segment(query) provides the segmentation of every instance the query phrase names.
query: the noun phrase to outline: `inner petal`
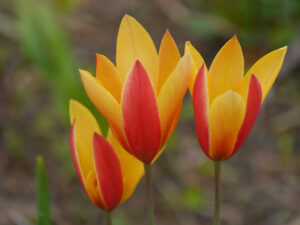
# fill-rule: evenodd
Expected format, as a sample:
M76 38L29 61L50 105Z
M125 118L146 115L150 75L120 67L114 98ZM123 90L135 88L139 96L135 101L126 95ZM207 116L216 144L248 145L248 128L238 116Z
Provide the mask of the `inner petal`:
M224 160L230 156L233 150L236 138L239 130L243 122L245 114L245 108L246 104L242 96L232 91L228 91L223 94L219 96L213 101L209 111L210 129L210 148L209 153L211 157L216 160Z

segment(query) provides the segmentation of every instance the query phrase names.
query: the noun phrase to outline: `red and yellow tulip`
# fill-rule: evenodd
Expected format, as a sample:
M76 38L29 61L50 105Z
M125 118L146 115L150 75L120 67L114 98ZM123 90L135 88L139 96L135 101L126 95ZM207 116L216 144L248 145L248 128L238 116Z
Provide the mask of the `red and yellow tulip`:
M213 160L218 161L225 160L229 158L237 152L247 137L253 126L258 115L261 105L273 84L282 66L287 47L284 47L271 52L263 57L254 64L244 76L244 62L242 50L236 35L223 46L214 59L208 71L203 59L199 52L187 41L185 51L192 56L193 71L190 86L190 91L193 97L196 132L201 147L207 156Z
M190 78L191 68L191 63L190 56L187 55L181 58L175 42L168 31L164 34L161 44L160 49L158 53L150 36L144 28L132 17L125 15L120 25L117 39L116 54L116 66L108 59L104 55L96 54L96 77L92 76L89 72L81 70L80 72L82 81L88 96L101 113L106 117L111 128L113 134L127 151L144 163L151 163L159 156L168 139L171 135L177 123L183 98L187 89Z
M70 118L72 126L70 142L71 148L71 153L77 174L86 193L90 199L95 205L104 210L110 211L130 197L135 189L144 172L143 164L125 151L114 137L109 130L107 139L101 136L101 131L96 120L88 109L75 100L70 100Z

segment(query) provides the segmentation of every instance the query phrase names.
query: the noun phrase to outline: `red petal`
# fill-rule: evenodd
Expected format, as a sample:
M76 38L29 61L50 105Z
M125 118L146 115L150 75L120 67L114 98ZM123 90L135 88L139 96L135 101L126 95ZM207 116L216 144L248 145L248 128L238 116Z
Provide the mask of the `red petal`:
M262 91L261 86L259 81L254 74L252 74L251 79L249 86L249 87L246 110L245 118L237 137L234 149L232 155L236 153L244 142L247 137L249 134L255 122L260 110L262 98Z
M123 90L121 103L124 129L128 142L135 156L144 163L150 163L160 149L161 131L159 115L155 92L146 71L140 62L137 60L129 74Z
M208 117L209 103L208 92L207 83L207 79L205 67L205 66L204 62L198 73L194 84L193 93L193 104L195 119L195 124L197 137L200 145L203 150L208 157L210 157L209 154L209 122Z
M75 169L80 180L81 184L87 194L87 192L84 183L82 173L80 167L79 161L76 148L75 131L75 119L74 119L71 130L70 141L71 156L75 167Z
M106 205L107 210L110 211L114 209L119 203L121 199L123 191L123 185L121 168L119 160L114 150L105 138L94 132L93 143L93 149L96 175L98 179L100 187L101 192Z

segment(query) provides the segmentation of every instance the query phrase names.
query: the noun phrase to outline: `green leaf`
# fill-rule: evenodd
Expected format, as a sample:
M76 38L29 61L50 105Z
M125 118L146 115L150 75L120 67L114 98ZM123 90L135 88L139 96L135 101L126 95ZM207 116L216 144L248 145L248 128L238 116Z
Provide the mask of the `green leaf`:
M41 156L37 156L36 173L37 193L37 200L38 220L38 225L49 225L51 224L50 211L50 199L49 195L47 182L45 169L43 160Z

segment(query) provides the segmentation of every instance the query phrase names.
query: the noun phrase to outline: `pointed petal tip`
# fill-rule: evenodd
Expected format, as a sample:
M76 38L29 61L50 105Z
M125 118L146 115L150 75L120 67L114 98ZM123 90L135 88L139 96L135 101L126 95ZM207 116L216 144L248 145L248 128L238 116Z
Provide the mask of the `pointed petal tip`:
M186 47L191 45L191 42L190 41L186 41L185 44Z

